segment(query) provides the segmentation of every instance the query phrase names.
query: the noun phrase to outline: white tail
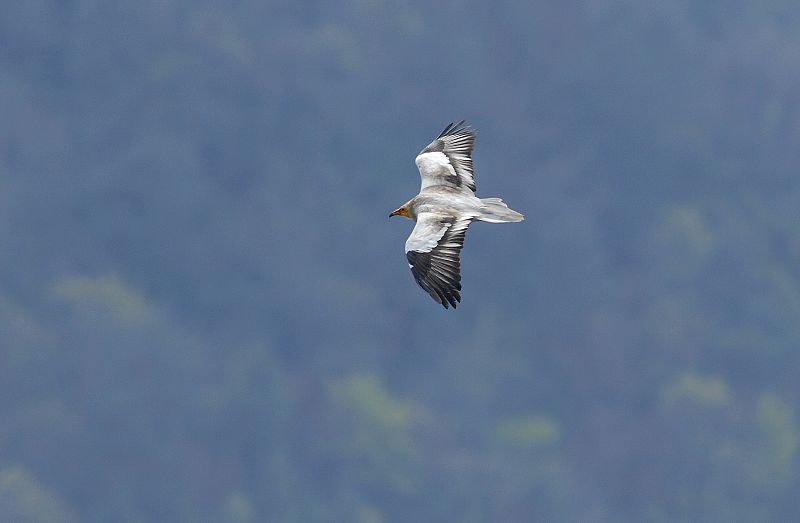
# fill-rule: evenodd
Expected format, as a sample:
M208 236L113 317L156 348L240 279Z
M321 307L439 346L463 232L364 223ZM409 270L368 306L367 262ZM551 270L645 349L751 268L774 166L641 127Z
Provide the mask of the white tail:
M482 205L481 213L477 218L478 220L493 223L519 222L525 220L523 215L511 209L499 198L481 198Z

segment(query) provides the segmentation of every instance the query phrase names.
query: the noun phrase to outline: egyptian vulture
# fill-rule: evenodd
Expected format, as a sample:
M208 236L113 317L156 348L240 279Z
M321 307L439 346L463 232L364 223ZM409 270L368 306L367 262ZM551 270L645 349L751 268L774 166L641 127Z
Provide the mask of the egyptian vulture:
M476 131L462 121L457 124L449 124L436 139L420 152L415 161L421 175L421 188L419 194L388 215L401 216L414 220L416 224L405 244L407 261L417 283L441 305L455 308L461 300L460 254L468 226L475 220L493 223L519 222L525 218L522 214L510 209L500 198L479 198L475 195L476 187L474 181L471 154L476 135Z

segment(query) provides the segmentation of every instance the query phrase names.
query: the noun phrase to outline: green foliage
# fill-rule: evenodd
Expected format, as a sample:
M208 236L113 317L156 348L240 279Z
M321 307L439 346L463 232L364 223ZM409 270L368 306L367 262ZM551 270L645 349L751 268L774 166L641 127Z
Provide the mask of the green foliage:
M120 324L140 327L152 322L154 314L147 302L137 291L126 286L117 276L109 276L89 277L77 276L69 277L56 283L51 290L52 296L80 314L90 316L92 321L113 321Z
M414 489L414 483L408 468L409 462L413 457L413 446L410 434L410 407L402 402L388 395L376 376L371 374L358 374L333 383L331 387L331 393L334 404L339 408L348 428L343 441L345 454L354 465L354 473L360 476L365 485L375 486L385 484L387 488L395 492L405 494Z
M0 519L11 522L26 523L65 523L76 521L74 514L60 497L49 489L38 482L26 469L19 467L0 468Z
M410 411L408 406L388 395L374 374L352 376L332 384L332 395L335 402L354 417L355 433L352 442L356 448L367 451L377 445L389 447L402 454L409 445L408 433L410 417Z
M756 413L758 438L760 447L758 459L753 461L754 465L765 468L755 479L757 485L774 483L777 488L786 488L791 480L795 480L797 460L796 456L800 432L794 418L794 413L791 407L772 394L764 393L759 400Z
M667 387L663 395L663 401L668 408L680 408L686 405L696 406L701 408L716 409L729 407L732 402L730 391L725 381L719 378L711 377L704 377L690 372L681 374L676 381Z
M560 440L560 430L558 426L554 421L547 417L539 416L530 416L528 417L511 419L501 424L496 431L496 438L501 445L506 445L517 446L525 448L549 447Z

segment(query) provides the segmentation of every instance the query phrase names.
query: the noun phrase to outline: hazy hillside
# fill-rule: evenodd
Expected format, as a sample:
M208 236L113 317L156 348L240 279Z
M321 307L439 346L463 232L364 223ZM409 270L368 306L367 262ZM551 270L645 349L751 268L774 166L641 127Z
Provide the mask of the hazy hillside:
M260 521L288 522L787 521L798 517L800 409L800 5L783 0L455 2L267 2L38 0L5 4L0 17L0 520L21 522ZM522 224L471 226L463 254L463 303L447 312L415 285L402 248L412 224L385 216L416 193L420 182L412 159L448 122L465 118L480 131L474 157L479 195L500 196L528 217Z

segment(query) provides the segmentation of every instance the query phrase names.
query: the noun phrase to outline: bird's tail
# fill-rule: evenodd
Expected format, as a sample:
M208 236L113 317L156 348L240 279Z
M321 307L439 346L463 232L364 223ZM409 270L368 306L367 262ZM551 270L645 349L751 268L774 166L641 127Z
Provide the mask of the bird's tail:
M481 198L482 205L480 215L476 217L478 220L493 223L519 222L525 220L522 214L511 209L499 198Z

